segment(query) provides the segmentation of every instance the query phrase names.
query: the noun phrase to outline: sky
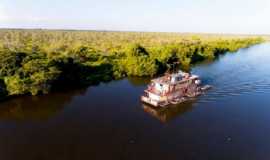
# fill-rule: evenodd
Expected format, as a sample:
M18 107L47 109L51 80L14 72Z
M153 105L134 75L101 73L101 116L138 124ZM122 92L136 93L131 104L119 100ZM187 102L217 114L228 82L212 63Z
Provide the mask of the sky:
M270 0L180 0L0 0L0 28L33 28L56 29L101 30L134 31L171 32L189 32L212 33L225 33L248 34L270 34Z

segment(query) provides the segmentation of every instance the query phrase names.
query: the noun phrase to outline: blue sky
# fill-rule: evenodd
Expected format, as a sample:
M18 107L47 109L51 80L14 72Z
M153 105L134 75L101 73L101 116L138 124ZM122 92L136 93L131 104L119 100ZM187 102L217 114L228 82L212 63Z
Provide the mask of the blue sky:
M237 33L260 34L270 34L270 0L181 0L0 0L0 28L38 28L61 29L79 29L102 30L152 31L179 32L200 32L223 33Z

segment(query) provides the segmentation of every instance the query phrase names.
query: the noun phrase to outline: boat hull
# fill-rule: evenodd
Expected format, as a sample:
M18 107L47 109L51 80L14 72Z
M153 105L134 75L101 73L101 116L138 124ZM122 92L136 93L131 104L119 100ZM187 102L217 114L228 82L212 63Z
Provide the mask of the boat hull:
M154 96L155 98L154 97L153 99L153 94L148 94L148 96L141 96L141 101L145 103L149 104L155 107L165 107L169 105L170 104L179 104L194 98L195 97L199 96L205 92L203 91L205 91L211 88L210 84L205 86L199 87L198 90L191 95L184 95L184 94L179 92L175 92L170 94L165 97L164 96L162 97L157 98L156 99L157 95ZM145 91L146 93L148 92L146 91Z
M158 107L159 106L159 102L152 99L148 97L142 96L141 97L141 101L145 103L149 104L155 107Z

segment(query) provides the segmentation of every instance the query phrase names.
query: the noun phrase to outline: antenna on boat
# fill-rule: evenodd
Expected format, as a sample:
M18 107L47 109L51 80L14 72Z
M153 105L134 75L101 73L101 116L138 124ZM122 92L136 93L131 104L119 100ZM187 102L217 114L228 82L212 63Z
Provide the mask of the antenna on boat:
M172 66L173 64L173 71L172 69L173 73L175 73L177 72L177 65L180 63L178 62L173 62Z
M177 71L178 73L177 68L180 63L178 62L173 62L168 64L169 67L166 72L169 73L177 73Z

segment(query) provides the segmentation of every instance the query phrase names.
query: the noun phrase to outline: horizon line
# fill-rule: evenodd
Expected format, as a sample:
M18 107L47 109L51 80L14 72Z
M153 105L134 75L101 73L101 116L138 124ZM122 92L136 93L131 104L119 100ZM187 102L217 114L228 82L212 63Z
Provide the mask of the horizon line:
M0 27L0 30L41 30L58 31L80 31L97 32L125 32L142 33L169 33L186 34L201 34L218 35L234 35L251 36L270 36L270 34L264 34L246 33L231 33L213 32L183 32L165 31L152 31L134 30L118 30L100 29L83 29L69 28L71 29L65 28L50 28L28 27Z

